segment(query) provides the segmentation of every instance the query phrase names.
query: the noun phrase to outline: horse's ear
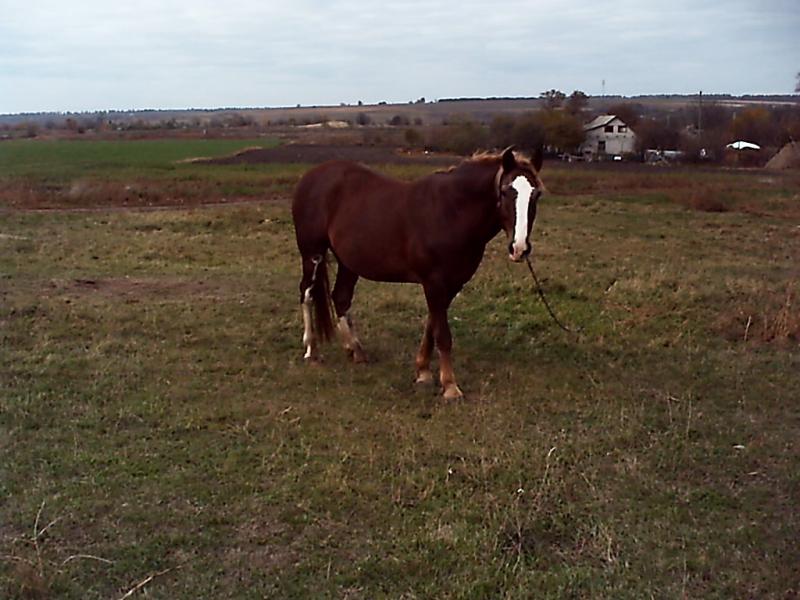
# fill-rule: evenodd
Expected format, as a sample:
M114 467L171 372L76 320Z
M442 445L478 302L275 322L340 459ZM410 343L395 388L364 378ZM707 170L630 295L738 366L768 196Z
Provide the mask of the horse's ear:
M505 149L502 153L502 162L503 170L507 172L513 170L517 165L515 156L514 155L514 148L516 148L512 145Z
M542 145L540 144L535 148L532 159L532 163L534 168L537 172L541 170L543 163L543 154L544 154Z

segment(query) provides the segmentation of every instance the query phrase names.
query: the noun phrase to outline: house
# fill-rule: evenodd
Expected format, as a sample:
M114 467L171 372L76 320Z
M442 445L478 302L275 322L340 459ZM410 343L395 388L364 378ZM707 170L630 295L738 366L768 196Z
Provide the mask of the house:
M585 140L580 149L581 156L587 160L601 160L607 157L619 156L635 152L636 148L636 135L617 115L600 115L584 126Z

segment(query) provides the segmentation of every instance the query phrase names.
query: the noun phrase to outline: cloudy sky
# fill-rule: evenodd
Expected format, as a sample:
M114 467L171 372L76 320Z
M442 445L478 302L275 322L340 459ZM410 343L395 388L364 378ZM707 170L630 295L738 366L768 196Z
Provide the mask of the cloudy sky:
M0 113L109 109L311 105L408 100L468 96L535 96L549 88L600 94L605 79L605 93L629 95L663 93L792 93L800 66L800 0L573 0L566 2L551 0L409 0L401 3L372 0L195 0L144 0L122 3L105 0L0 0Z

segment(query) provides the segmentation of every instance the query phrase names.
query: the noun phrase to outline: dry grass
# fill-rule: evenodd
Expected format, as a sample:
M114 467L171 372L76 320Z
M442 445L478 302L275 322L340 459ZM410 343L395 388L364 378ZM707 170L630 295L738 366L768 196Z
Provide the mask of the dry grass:
M456 367L467 400L442 403L436 389L413 387L413 360L425 309L416 287L359 282L353 313L373 363L354 367L336 346L325 347L325 366L312 370L303 365L296 286L299 273L287 202L269 202L191 211L11 212L0 214L0 430L0 592L4 597L103 598L137 597L213 598L491 598L792 597L800 591L797 434L800 349L797 345L800 237L795 222L778 216L794 202L782 179L751 183L748 199L760 212L687 210L668 198L666 188L691 189L678 173L639 184L636 192L552 195L541 204L534 237L537 272L558 315L583 329L578 341L553 327L536 297L527 270L508 263L500 237L489 246L483 266L451 308ZM728 174L709 184L718 189L738 188L740 175ZM236 169L218 176L224 181L245 176ZM552 169L566 187L569 170ZM295 169L270 174L291 179Z
M800 307L797 300L800 289L797 279L788 283L785 289L772 292L762 290L756 303L740 304L731 308L716 321L716 328L727 340L757 345L768 343L794 345L800 343Z

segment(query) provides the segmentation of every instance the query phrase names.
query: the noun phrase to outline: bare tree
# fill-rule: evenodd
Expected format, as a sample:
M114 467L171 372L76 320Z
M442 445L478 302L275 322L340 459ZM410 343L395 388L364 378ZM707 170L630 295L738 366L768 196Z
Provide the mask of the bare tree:
M551 89L540 94L540 98L544 100L546 108L553 109L561 106L563 102L566 98L565 94L559 90Z
M578 115L588 106L588 96L583 91L575 90L567 99L566 103L567 111L574 115Z

